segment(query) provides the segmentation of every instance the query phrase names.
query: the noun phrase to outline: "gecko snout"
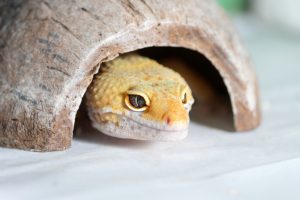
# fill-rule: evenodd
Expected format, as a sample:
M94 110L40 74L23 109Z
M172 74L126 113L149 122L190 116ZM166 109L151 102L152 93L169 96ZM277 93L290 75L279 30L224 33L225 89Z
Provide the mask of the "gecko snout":
M184 108L180 108L176 107L178 108L171 108L169 109L163 114L162 121L164 121L167 125L172 126L176 124L187 124L189 120L189 117L187 112Z

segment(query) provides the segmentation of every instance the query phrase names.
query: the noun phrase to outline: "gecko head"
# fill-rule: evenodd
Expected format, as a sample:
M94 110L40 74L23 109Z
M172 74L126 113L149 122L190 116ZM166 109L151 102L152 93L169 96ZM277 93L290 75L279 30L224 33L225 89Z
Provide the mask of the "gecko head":
M116 137L143 140L177 140L185 138L188 132L189 120L189 112L194 101L192 95L191 90L184 79L176 72L168 68L164 67L152 60L146 58L131 56L133 57L120 58L110 63L108 68L96 77L87 93L87 103L90 117L95 128L108 135Z
M190 89L184 85L177 84L174 82L163 82L151 85L145 84L142 86L138 86L131 88L126 92L124 100L125 105L129 111L129 115L133 121L134 120L141 125L146 127L145 131L151 128L154 136L160 139L170 139L168 140L180 139L186 136L189 123L189 113L193 100Z
M182 139L186 137L188 131L189 121L189 112L194 101L190 89L186 83L172 80L161 80L157 82L141 81L129 85L118 97L110 101L111 105L99 110L98 116L100 116L93 125L99 130L108 135L121 138L126 138L142 140L160 140L165 141ZM115 105L122 105L122 107L117 108Z

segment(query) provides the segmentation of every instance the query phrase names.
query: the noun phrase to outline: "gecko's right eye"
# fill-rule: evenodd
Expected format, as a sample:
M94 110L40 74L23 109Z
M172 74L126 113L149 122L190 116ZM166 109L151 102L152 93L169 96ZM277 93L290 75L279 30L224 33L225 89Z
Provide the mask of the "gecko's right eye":
M149 105L149 101L148 97L144 94L128 93L125 99L125 103L129 109L133 110L134 111L142 111L146 110Z
M141 96L137 95L129 95L129 101L132 106L138 109L145 107L146 105L145 99Z
M188 103L187 94L187 89L186 88L182 91L181 96L181 100L183 104L187 104Z

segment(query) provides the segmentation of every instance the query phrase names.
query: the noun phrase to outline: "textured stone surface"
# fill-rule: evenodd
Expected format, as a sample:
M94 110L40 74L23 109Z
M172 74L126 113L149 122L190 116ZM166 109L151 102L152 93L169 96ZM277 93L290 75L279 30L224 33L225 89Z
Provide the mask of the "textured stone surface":
M200 0L185 1L181 0L168 1L150 0L126 0L119 1L97 0L63 2L59 0L5 0L0 2L0 99L0 145L3 146L44 151L61 150L70 147L75 117L85 91L98 69L98 63L112 59L122 53L151 46L179 46L200 52L210 60L220 73L223 78L229 92L232 104L236 129L240 131L256 127L260 123L260 118L256 78L247 55L227 18L212 1Z

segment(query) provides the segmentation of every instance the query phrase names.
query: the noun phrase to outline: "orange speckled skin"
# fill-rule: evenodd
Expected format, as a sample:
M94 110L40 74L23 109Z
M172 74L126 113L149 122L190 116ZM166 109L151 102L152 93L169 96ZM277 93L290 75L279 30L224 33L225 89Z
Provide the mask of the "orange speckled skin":
M93 81L87 92L86 100L90 116L95 123L99 122L104 123L112 123L118 126L121 115L126 115L133 111L125 105L125 99L128 91L133 91L146 94L150 100L150 104L145 111L140 112L141 122L146 121L157 123L157 128L161 123L162 127L166 125L171 126L177 124L184 124L184 126L188 126L189 120L189 115L188 115L193 99L190 88L182 77L176 72L163 66L151 59L134 54L129 54L120 56L112 61L108 62L101 66L101 70L99 74L95 76ZM181 97L183 91L186 91L186 98L188 105L183 105ZM99 112L98 111L106 110L110 110L107 113Z

